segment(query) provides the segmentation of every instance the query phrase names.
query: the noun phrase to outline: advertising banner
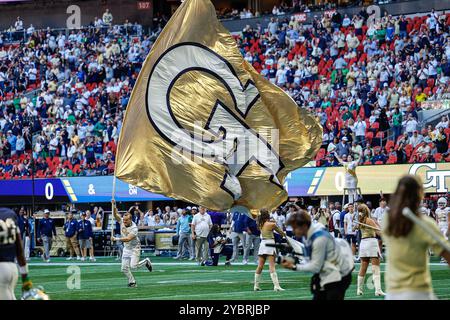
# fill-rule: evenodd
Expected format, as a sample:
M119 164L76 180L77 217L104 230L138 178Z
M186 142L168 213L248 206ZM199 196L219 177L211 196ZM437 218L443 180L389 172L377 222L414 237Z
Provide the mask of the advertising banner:
M450 163L424 163L422 164L408 164L394 165L372 166L363 166L357 167L356 172L358 179L358 185L361 189L362 194L377 194L381 191L386 194L394 193L398 180L404 175L409 174L418 175L424 183L424 189L426 193L448 193L450 185ZM344 186L344 169L341 167L328 167L324 168L303 168L294 172L286 178L285 186L288 190L290 196L321 196L342 195Z
M359 186L363 195L378 194L381 190L385 194L394 193L398 180L404 175L409 174L418 175L423 182L425 193L448 193L450 188L450 163L424 163L418 164L383 165L373 166L358 166L356 170ZM102 202L110 202L112 193L113 176L99 176L97 177L80 177L45 179L34 179L34 194L37 202L62 202L69 201L75 203ZM288 174L284 184L289 196L331 196L342 195L344 186L344 167L305 167ZM25 180L0 180L0 203L10 203L19 201L30 202L33 191L33 184L31 179ZM116 201L162 201L171 199L164 196L146 191L118 179L116 183Z

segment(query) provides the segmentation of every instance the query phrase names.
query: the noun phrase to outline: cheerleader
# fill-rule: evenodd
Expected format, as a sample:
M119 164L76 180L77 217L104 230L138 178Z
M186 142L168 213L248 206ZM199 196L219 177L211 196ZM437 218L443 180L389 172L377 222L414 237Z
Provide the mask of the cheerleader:
M357 202L357 193L358 179L356 173L356 169L360 162L361 161L355 161L351 155L346 156L344 155L341 159L336 152L334 154L339 163L344 167L345 171L345 187L348 191L349 203ZM343 140L346 138L344 136Z
M267 259L269 262L269 269L271 278L274 285L274 291L285 291L280 287L275 267L276 248L268 246L266 244L275 244L274 235L274 231L278 232L282 237L285 237L285 233L277 226L276 222L270 219L270 215L268 209L261 209L259 218L258 219L258 227L261 231L261 242L258 253L259 259L257 268L255 272L254 283L254 290L257 291L261 290L259 285L261 280L261 274Z
M370 218L370 209L364 204L360 204L358 207L359 216L358 221L359 229L361 232L361 239L359 249L359 257L361 261L361 265L357 281L357 295L362 295L365 277L369 263L370 261L372 265L374 288L375 286L375 296L383 296L385 295L381 288L380 261L380 255L378 243L376 236L379 235L379 225L374 220Z
M390 204L390 211L384 218L382 233L386 248L387 263L385 276L387 292L386 300L432 300L436 299L433 291L429 266L428 249L432 248L434 253L446 259L450 266L450 252L442 248L437 239L445 240L434 220L420 212L420 203L423 197L423 190L422 183L417 177L409 175L401 178ZM409 208L417 217L421 219L423 224L428 226L430 234L402 214L404 207Z

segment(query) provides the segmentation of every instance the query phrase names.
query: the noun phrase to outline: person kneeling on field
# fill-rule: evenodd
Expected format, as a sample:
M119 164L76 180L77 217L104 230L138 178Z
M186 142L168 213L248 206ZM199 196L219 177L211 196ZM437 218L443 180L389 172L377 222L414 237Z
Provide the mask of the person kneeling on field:
M303 264L296 264L293 260L286 258L282 260L282 267L296 271L312 272L314 275L311 280L311 289L313 296L313 300L343 300L346 292L352 281L352 271L354 267L352 253L350 247L346 241L342 239L334 239L321 223L311 224L311 217L305 210L291 215L287 223L292 226L295 236L300 239L304 237L305 248L307 261Z
M226 260L225 265L230 265L230 261L232 257L233 251L231 247L226 245L228 239L220 231L219 225L215 224L212 227L207 239L209 244L210 250L210 254L212 258L212 261L207 261L206 264L208 266L217 266L219 261L220 255L226 256Z
M128 287L136 287L136 281L130 269L133 270L145 266L151 273L152 267L149 257L139 261L140 257L141 247L140 241L138 237L138 229L136 224L132 220L132 215L128 212L123 215L123 218L120 217L114 200L112 200L112 210L114 217L120 224L120 237L118 238L114 236L110 237L112 241L121 241L124 246L122 256L122 261L121 270L126 276L128 280Z

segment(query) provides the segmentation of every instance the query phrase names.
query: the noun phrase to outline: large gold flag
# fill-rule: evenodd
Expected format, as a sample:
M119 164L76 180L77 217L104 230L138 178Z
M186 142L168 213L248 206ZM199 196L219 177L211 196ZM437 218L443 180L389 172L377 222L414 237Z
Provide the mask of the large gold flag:
M217 20L214 7L209 0L187 0L176 11L158 38L145 61L130 98L119 140L116 161L116 176L123 181L150 191L201 205L213 210L225 210L235 206L242 206L252 211L265 207L272 210L286 200L287 193L283 186L286 175L291 171L304 165L313 158L322 142L322 128L315 118L302 109L282 90L259 75L249 63L244 60L232 36Z

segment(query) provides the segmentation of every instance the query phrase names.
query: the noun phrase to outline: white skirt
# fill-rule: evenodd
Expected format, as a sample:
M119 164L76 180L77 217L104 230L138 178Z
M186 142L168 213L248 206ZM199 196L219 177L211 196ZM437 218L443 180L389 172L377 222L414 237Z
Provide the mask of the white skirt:
M385 300L437 300L437 298L434 294L433 292L417 292L407 291L405 292L400 292L390 293L388 292L385 297Z
M275 240L273 239L262 239L260 245L258 253L258 255L276 255L276 248L267 246L267 244L275 244Z
M359 248L359 257L362 258L372 258L379 257L379 249L378 242L376 238L366 238L361 240Z

